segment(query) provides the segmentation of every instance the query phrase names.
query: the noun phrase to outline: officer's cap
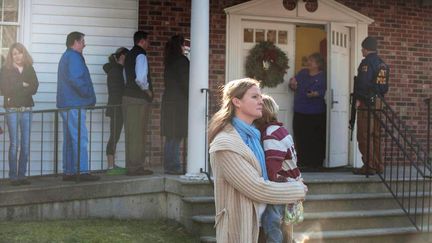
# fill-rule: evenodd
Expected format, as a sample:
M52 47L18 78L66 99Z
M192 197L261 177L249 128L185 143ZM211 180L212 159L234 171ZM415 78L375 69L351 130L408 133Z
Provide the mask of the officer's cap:
M376 51L377 49L377 42L376 38L372 37L367 37L362 41L361 45L363 48L371 51Z

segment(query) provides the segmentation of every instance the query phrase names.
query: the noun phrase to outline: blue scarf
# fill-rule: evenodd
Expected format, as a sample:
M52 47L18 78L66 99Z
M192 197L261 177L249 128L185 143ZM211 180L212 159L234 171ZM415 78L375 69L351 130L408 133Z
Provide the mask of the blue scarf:
M248 124L236 117L235 116L232 120L232 124L236 130L240 135L245 144L250 148L258 160L260 164L262 171L263 178L268 181L268 176L265 162L265 158L263 149L261 144L260 131L252 125Z

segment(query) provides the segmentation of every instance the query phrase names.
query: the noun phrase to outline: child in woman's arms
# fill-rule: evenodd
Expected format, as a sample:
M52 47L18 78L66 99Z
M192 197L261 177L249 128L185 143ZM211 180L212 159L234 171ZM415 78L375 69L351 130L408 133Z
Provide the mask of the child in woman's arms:
M261 133L261 137L265 154L266 165L268 176L270 181L281 182L285 182L291 180L296 180L303 181L300 171L297 166L297 159L294 144L292 137L282 123L278 122L277 115L279 108L273 98L267 95L262 95L263 103L262 117L255 122ZM266 209L262 217L262 225L266 236L267 242L282 242L283 236L281 228L281 223L285 213L291 215L297 213L291 211L302 207L301 202L287 205L267 205ZM292 212L285 212L286 208ZM307 188L305 184L305 192Z

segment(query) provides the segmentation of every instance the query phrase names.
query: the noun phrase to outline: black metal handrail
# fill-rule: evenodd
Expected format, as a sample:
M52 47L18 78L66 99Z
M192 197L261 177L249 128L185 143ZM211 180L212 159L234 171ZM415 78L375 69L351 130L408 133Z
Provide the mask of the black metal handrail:
M429 146L426 150L413 135L411 131L406 124L391 107L381 95L376 98L376 106L367 108L369 123L374 131L368 131L368 148L373 149L369 152L374 156L365 156L367 166L371 164L369 158L381 160L378 163L384 166L384 170L378 174L384 184L418 231L425 231L430 232L432 183L431 179L432 171L429 156ZM369 146L373 142L374 136L378 136L378 146ZM376 165L377 161L373 161Z
M98 173L107 170L107 165L106 152L105 148L110 134L109 121L105 114L107 109L113 109L116 113L123 105L105 105L101 106L79 107L67 108L34 110L30 111L33 118L30 135L30 156L26 176L36 177L58 175L63 173L62 167L62 140L63 136L62 131L63 126L62 123L63 119L59 117L62 112L73 110L85 110L87 117L86 121L88 132L88 157L89 171ZM159 124L150 124L146 135L148 138L145 146L147 157L146 161L150 167L155 165L154 169L160 170L163 163L164 152L162 142L159 149L156 142L160 137L158 130ZM8 179L8 173L9 169L8 164L9 131L7 128L6 116L14 112L0 112L0 126L3 127L4 133L0 135L0 140L4 143L0 148L0 179ZM153 118L148 122L153 123L159 112L160 103L154 101L149 116ZM120 166L125 166L125 150L118 151L117 161ZM183 154L183 169L186 169L186 152L184 149ZM125 140L120 140L119 143L124 144ZM78 136L78 143L80 143L80 136ZM78 134L81 134L78 128ZM79 162L76 167L79 168Z
M212 186L213 186L213 182L211 178L211 169L209 157L208 142L208 134L207 125L206 127L204 139L205 149L204 154L205 152L204 159L204 168L200 168L200 173L204 173L207 177ZM209 96L210 90L207 88L202 88L200 92L205 94L205 113L204 117L205 121L205 124L208 124L209 120Z

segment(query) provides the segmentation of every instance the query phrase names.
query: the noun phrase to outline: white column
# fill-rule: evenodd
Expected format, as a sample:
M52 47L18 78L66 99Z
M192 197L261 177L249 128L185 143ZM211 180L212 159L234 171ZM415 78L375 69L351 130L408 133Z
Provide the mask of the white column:
M199 169L205 168L206 148L205 133L207 125L205 119L205 108L206 110L205 94L200 89L208 89L209 63L209 0L192 0L191 17L191 47L190 66L189 101L188 130L187 172L186 177L191 178L203 178L202 174Z

